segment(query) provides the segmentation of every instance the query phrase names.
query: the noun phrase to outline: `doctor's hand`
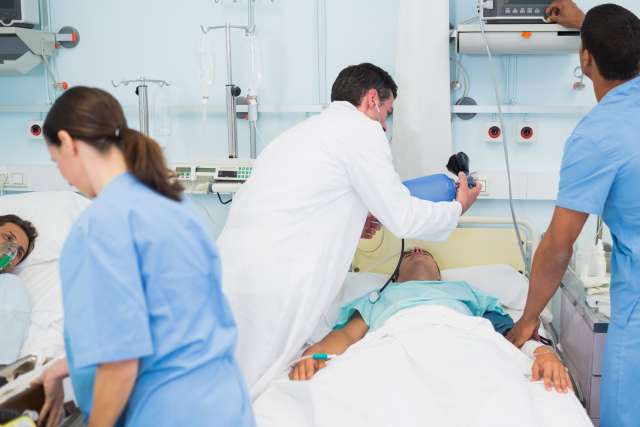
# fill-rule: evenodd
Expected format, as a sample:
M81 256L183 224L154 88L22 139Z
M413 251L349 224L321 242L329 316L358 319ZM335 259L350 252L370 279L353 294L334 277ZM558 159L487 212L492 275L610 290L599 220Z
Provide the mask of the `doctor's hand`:
M549 17L549 22L557 23L567 28L581 29L585 16L584 12L571 0L555 0L547 7L546 12Z
M508 333L506 337L508 341L515 345L517 348L521 348L527 340L533 339L538 340L538 331L540 323L539 319L529 320L522 318L517 321L512 329Z
M299 362L291 368L289 375L290 380L297 381L306 381L311 379L318 371L326 366L326 361L323 361L308 359ZM325 353L321 347L315 345L308 348L303 354L303 356L308 356L317 353Z
M62 381L69 375L67 361L65 358L52 363L50 367L46 369L42 375L31 383L31 386L43 385L45 397L44 405L40 411L40 418L39 425L47 427L58 427L63 419L64 413L64 393Z
M462 208L462 214L464 214L473 204L477 199L481 192L482 188L480 183L476 183L473 188L469 188L468 183L467 177L464 172L460 172L458 176L459 180L459 187L458 185L456 200L461 204Z
M534 351L535 358L532 367L532 374L531 381L538 381L543 380L546 391L551 391L554 386L558 393L568 393L569 390L573 390L573 386L568 371L554 351L550 347L542 346Z
M382 226L380 222L369 212L361 235L361 239L372 239L376 233L380 230Z

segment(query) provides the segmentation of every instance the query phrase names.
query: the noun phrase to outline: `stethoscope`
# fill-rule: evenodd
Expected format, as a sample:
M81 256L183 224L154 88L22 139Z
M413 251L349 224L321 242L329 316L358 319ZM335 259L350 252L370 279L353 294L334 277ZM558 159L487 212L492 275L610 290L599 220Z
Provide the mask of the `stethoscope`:
M376 304L380 299L384 291L392 281L397 275L399 271L403 258L404 254L405 241L403 238L401 241L401 248L400 255L397 266L392 274L383 286L378 290L373 291L369 294L368 299L371 304Z

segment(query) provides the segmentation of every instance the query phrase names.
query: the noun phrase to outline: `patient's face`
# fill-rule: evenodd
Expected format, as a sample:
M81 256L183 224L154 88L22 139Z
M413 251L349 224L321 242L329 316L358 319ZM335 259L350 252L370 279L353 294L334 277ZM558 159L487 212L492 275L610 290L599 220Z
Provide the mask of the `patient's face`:
M441 280L440 270L435 260L431 254L425 250L420 248L416 248L409 251L405 252L400 268L397 282L401 282L419 280Z
M21 262L27 252L29 244L29 238L22 228L15 224L11 223L6 223L0 226L0 243L14 243L19 246L18 255L12 262L12 266L15 266Z

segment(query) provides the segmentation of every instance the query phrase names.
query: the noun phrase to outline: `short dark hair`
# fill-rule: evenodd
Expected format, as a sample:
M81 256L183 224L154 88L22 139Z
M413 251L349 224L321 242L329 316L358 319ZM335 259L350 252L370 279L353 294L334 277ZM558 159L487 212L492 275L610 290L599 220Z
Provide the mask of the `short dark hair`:
M594 58L600 72L606 80L629 80L635 78L640 72L640 19L630 11L618 5L612 4L604 4L593 8L587 13L583 24L581 36L583 49L587 50Z
M20 262L23 262L33 250L38 233L36 229L31 222L25 220L16 215L0 215L0 226L10 223L10 224L14 224L22 229L28 237L29 241L26 253Z
M397 98L397 85L389 73L381 68L369 63L361 63L363 64L349 66L341 71L332 86L331 101L347 101L359 108L362 99L370 89L376 89L381 101L385 101L391 97Z

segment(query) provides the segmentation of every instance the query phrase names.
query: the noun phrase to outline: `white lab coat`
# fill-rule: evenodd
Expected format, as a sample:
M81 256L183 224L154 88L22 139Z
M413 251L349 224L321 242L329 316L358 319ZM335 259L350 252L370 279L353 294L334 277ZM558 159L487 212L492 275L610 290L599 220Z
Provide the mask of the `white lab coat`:
M253 398L257 397L276 376L284 371L295 357L339 292L355 252L368 212L372 212L395 236L444 241L457 225L462 210L458 202L434 203L413 198L394 169L389 143L379 123L370 119L348 102L334 102L324 112L297 125L274 140L257 159L252 177L236 195L225 226L218 241L223 271L223 289L228 298L238 325L238 344L236 353Z

